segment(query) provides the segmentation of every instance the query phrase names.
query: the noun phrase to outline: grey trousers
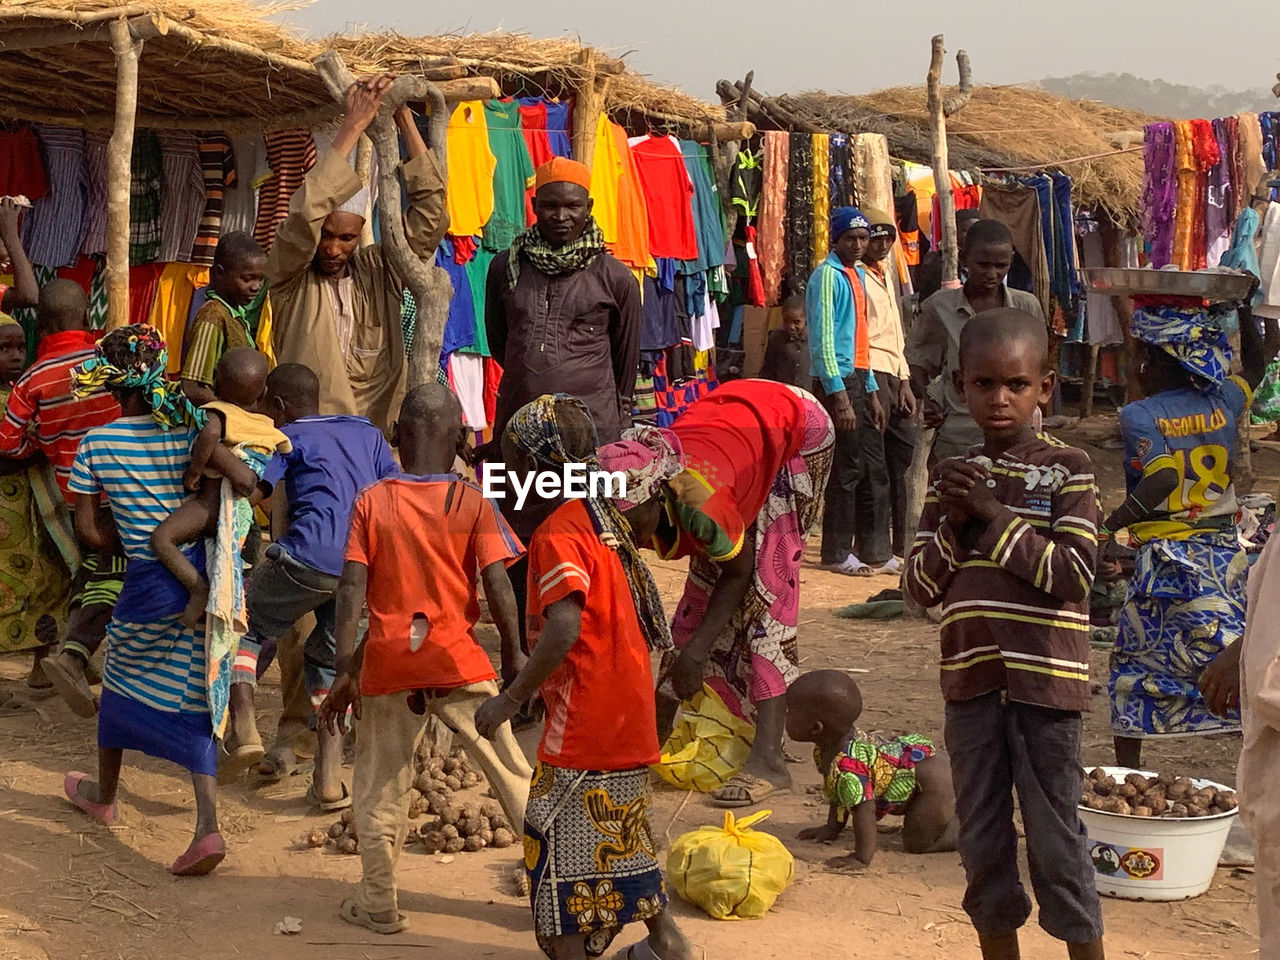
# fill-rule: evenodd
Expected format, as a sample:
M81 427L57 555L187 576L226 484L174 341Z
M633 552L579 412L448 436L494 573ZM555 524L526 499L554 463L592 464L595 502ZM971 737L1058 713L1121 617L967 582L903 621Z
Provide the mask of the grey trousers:
M1078 712L1059 711L1005 700L1003 692L994 692L974 699L946 704L945 739L951 763L959 825L958 846L966 872L967 890L962 903L980 937L998 937L1019 929L1030 916L1031 904L1020 878L1013 802L1015 789L1024 824L1031 882L1039 907L1039 923L1051 936L1069 943L1086 943L1102 937L1103 928L1094 867L1088 855L1087 835L1076 811L1084 781L1080 759L1082 719Z

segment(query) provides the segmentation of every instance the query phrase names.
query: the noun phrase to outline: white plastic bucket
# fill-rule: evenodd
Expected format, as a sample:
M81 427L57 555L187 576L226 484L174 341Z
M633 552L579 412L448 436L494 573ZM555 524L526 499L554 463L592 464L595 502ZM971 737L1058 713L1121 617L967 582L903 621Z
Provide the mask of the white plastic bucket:
M1095 867L1097 888L1100 894L1124 899L1159 901L1183 900L1201 895L1209 888L1237 811L1196 818L1152 818L1104 812L1079 806L1079 814L1088 832L1090 855ZM1104 771L1119 782L1130 773L1137 772L1154 779L1155 773L1116 767L1102 767ZM1227 791L1233 788L1208 780L1190 778L1196 788L1211 787Z

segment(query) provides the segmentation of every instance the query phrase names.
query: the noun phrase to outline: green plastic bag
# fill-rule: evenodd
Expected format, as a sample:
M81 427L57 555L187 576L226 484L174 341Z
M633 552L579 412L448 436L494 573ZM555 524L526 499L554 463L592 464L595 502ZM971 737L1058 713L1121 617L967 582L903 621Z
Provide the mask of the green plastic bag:
M726 811L723 827L703 827L680 836L671 847L668 858L668 876L678 895L718 919L745 919L762 917L794 878L794 860L780 839L750 827L770 816L771 810L764 810L738 821L731 811Z

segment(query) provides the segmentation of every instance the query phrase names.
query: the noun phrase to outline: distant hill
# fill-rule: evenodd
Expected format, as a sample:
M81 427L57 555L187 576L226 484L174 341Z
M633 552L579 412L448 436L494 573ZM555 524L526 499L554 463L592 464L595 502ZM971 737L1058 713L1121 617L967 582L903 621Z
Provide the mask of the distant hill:
M1265 88L1243 91L1232 91L1218 85L1200 88L1154 79L1141 78L1128 73L1082 73L1071 76L1048 78L1028 84L1054 94L1074 99L1094 100L1174 119L1216 118L1246 111L1280 110L1280 100Z

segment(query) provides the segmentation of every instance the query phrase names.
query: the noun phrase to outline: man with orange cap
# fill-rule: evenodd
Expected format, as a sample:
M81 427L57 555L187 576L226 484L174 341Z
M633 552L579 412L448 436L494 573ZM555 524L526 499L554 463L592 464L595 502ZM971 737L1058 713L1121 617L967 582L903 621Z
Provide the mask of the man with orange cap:
M580 163L558 156L536 170L533 207L537 222L492 261L487 278L486 327L492 354L504 367L495 409L493 457L502 460L496 446L514 412L544 394L564 392L584 402L592 417L600 444L616 441L631 422L631 407L638 367L642 316L640 289L630 270L606 251L603 235L592 215L589 168ZM526 544L546 514L530 506L516 511L512 497L502 501L503 513L520 539ZM527 559L523 558L508 570L519 608L522 642L524 638Z
M545 393L564 392L583 400L591 413L602 444L616 440L630 423L632 397L637 373L642 316L639 286L628 268L606 252L602 234L592 215L589 169L583 164L558 156L536 170L533 206L536 223L493 261L489 269L486 300L486 329L493 356L501 362L504 372L497 396L494 435L498 437L515 410Z

